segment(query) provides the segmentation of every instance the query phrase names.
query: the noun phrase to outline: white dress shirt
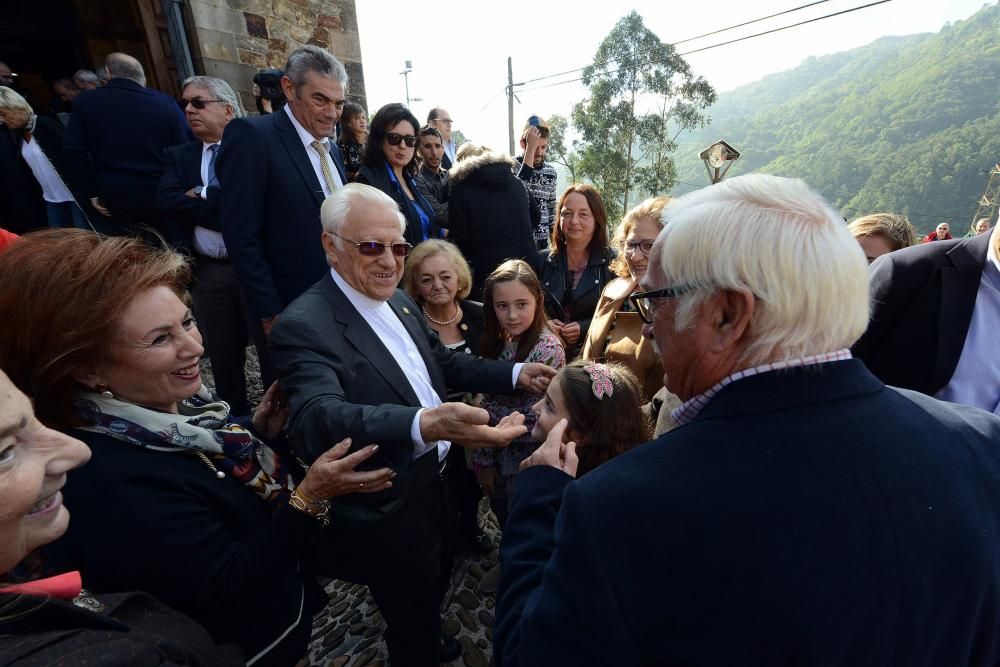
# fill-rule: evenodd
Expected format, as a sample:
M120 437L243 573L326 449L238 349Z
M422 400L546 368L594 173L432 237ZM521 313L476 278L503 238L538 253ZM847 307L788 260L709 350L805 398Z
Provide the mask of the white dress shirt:
M302 127L292 112L290 106L286 105L284 109L291 121L303 145L324 194L324 198L329 196L333 193L329 188L323 175L320 160L320 156L316 149L311 145L316 138ZM328 163L337 188L343 187L344 183L341 179L339 171L331 156L332 151L330 139L326 137L319 141L326 146L327 152L326 159Z
M933 396L937 399L981 408L1000 416L1000 357L997 353L996 335L1000 328L1000 262L996 250L998 238L998 224L991 233L988 252L964 346L954 372L947 385Z
M195 251L202 255L221 259L228 257L228 254L223 237L220 232L196 225L194 229L193 244ZM208 168L212 153L209 148L215 144L203 142L203 148L200 173L203 189L201 195L202 199L207 199L208 173ZM221 141L217 143L221 147Z
M46 202L55 203L73 202L74 198L38 144L37 140L33 138L23 141L21 150L22 156L32 171L43 192L43 197Z
M409 333L387 302L373 300L352 287L339 275L335 269L331 269L332 278L358 312L374 331L376 335L399 366L424 409L435 407L443 403L432 385L425 362ZM451 442L445 441L425 443L420 433L419 424L422 408L416 415L411 425L410 435L414 446L413 459L415 459L437 446L439 462L444 460L450 447Z

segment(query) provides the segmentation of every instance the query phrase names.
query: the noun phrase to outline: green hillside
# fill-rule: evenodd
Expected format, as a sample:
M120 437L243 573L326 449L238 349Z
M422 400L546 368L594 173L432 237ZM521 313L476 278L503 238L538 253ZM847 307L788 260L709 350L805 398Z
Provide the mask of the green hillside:
M698 150L722 137L744 154L729 175L756 172L801 177L824 194L849 218L876 211L903 212L924 233L944 219L963 231L970 222L986 183L988 172L1000 159L1000 5L992 4L965 21L948 24L939 33L883 38L855 50L807 60L796 68L719 95L719 101L710 109L711 125L680 139L683 143L676 156L679 182L671 194L677 196L707 183L706 171L697 156Z

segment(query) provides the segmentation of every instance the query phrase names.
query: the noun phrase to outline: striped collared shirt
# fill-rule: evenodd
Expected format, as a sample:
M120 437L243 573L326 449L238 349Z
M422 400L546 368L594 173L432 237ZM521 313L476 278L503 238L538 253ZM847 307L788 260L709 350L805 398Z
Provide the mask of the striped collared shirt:
M830 362L848 360L852 358L850 351L845 348L833 352L770 363L738 371L724 378L708 390L686 401L672 411L671 415L678 426L684 425L692 422L701 411L725 386L744 378L776 370L805 366L815 365Z

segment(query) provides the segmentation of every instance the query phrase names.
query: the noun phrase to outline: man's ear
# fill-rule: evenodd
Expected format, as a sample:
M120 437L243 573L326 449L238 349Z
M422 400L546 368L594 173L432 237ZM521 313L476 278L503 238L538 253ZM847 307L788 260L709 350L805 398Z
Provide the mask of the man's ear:
M335 240L332 233L324 232L321 235L321 240L329 265L332 266L336 265L339 258Z
M743 289L735 290L721 289L716 292L712 299L712 322L714 333L714 339L712 347L717 351L731 349L739 345L748 332L755 312L756 300L753 294L749 290Z

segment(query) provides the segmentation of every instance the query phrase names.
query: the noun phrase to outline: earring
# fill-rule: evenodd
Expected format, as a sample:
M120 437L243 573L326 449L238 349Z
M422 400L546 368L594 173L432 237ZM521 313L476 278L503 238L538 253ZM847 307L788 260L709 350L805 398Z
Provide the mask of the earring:
M101 397L106 400L114 399L114 396L107 385L100 384L95 388L98 390Z

